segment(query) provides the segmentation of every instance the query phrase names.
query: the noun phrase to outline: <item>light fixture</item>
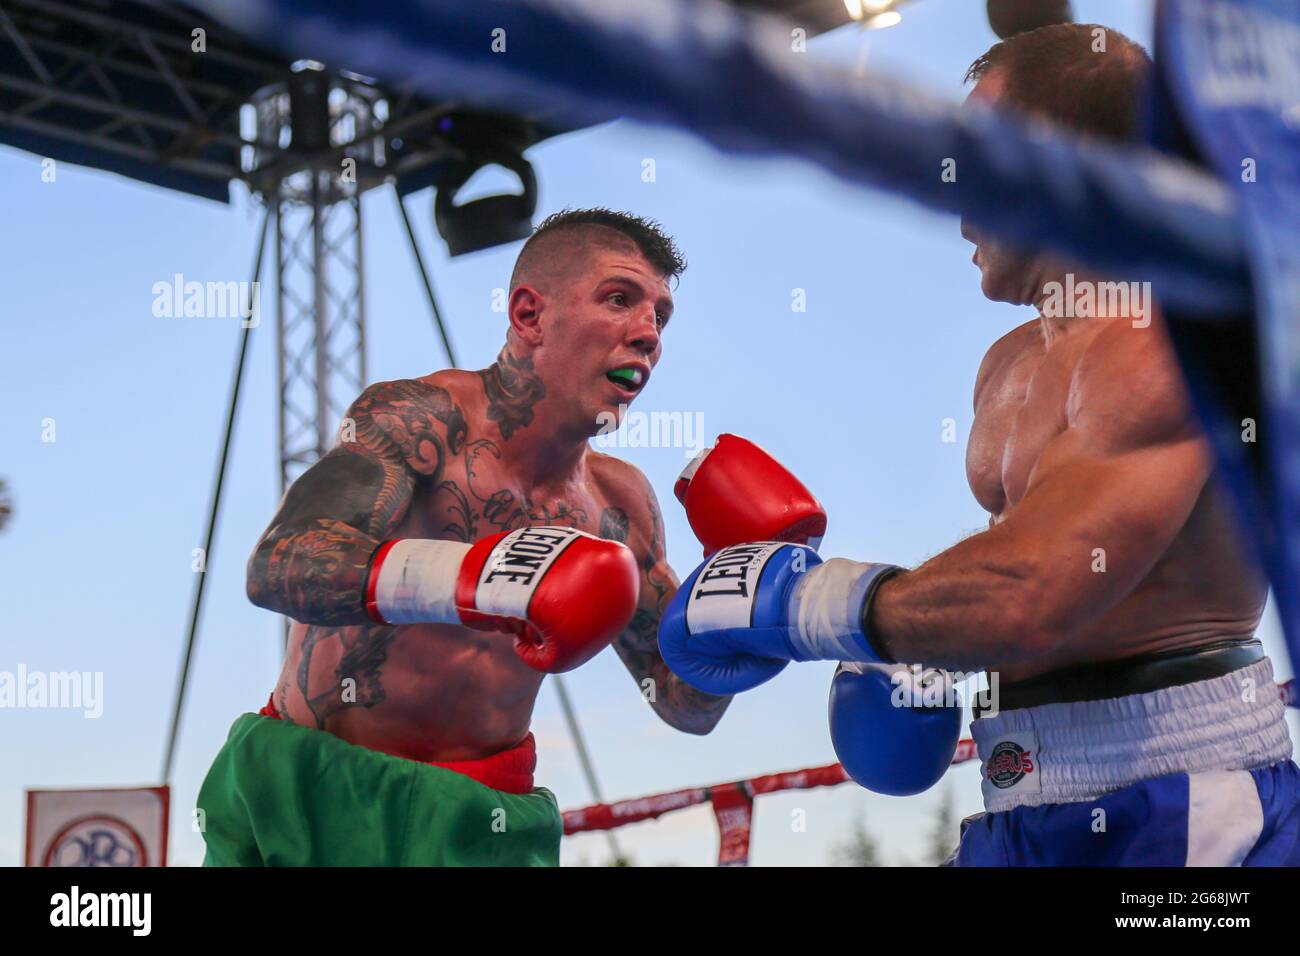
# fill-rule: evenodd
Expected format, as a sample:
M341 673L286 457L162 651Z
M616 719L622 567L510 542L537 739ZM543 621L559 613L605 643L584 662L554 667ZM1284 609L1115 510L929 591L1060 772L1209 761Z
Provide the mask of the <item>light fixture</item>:
M987 0L987 10L990 26L999 38L1004 39L1048 25L1073 22L1073 12L1070 0Z
M536 132L525 121L499 115L456 111L443 115L436 124L437 136L452 154L440 164L434 183L436 190L434 213L436 226L452 257L527 238L532 233L532 218L537 206L538 192L535 174L531 165L523 156L523 152L536 138ZM520 192L485 196L457 204L455 195L480 170L490 166L498 166L514 174L520 182Z
M845 7L851 19L862 24L866 29L881 29L896 25L903 18L894 8L905 0L844 0Z
M868 29L883 29L894 26L901 22L903 16L898 11L889 10L870 17L865 21L864 26Z

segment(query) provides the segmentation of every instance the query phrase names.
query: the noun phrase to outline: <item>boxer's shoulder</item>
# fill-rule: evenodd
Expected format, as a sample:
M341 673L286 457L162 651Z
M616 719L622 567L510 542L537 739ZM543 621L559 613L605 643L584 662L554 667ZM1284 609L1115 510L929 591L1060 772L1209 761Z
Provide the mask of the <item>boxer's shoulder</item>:
M1158 326L1135 327L1131 322L1119 319L1108 322L1089 342L1080 354L1072 375L1066 412L1070 425L1099 424L1118 441L1129 440L1147 441L1185 437L1197 431L1188 393L1169 343Z
M587 469L592 483L603 491L611 495L619 496L648 487L648 481L640 470L636 466L625 460L589 448L586 460Z
M352 408L368 412L410 409L431 412L443 412L452 406L462 407L473 398L478 377L473 373L448 368L417 378L380 381L367 386L354 403Z
M444 464L447 454L458 455L467 437L472 409L467 409L465 398L472 395L473 374L447 370L419 378L383 381L370 384L351 405L342 423L344 443L356 450L368 449L384 454L398 453L419 473L434 473Z
M1038 319L1026 322L1006 333L992 344L986 352L977 373L974 395L975 406L979 406L982 396L997 389L1006 379L1010 371L1029 356L1041 356L1045 350Z
M425 394L427 400L435 402L442 401L449 401L463 408L470 407L480 403L483 396L482 378L478 373L459 369L442 369L412 380L416 388Z
M588 454L588 468L592 490L604 504L599 535L627 543L639 556L655 547L662 547L662 519L656 495L647 478L637 467L624 460L592 450Z

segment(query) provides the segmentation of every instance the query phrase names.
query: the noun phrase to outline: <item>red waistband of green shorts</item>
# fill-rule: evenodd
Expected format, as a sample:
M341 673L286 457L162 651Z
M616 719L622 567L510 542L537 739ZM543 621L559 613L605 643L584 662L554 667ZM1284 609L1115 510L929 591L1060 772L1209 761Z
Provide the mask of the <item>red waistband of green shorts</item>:
M427 764L462 774L489 788L512 794L529 794L534 788L534 773L536 766L536 749L534 735L530 732L520 743L509 749L483 758L459 761L419 761ZM257 713L266 717L281 719L272 699Z

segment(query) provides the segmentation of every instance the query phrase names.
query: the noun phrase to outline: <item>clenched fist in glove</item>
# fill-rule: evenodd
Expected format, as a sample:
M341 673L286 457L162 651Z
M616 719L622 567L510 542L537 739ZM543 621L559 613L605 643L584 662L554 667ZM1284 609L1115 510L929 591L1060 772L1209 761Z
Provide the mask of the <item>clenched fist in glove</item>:
M793 474L759 446L734 434L720 434L716 445L698 454L676 480L673 492L685 508L690 525L704 547L706 557L725 547L746 542L781 541L818 547L827 527L827 514L819 502Z
M611 642L629 624L637 605L639 578L635 557L625 545L570 528L544 526L499 533L471 545L438 540L404 539L382 543L370 561L366 603L370 618L382 624L456 623L479 630L515 634L515 651L528 666L545 673L559 673L579 667Z

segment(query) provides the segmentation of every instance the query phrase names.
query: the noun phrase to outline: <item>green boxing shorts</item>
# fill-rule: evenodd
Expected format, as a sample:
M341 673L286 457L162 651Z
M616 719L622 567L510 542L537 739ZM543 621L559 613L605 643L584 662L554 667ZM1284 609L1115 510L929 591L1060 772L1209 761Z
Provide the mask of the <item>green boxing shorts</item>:
M357 746L326 732L286 723L268 707L261 713L240 715L199 790L198 818L207 846L204 866L558 866L562 821L553 793L531 785L536 750L532 734L511 750L479 760L442 764L421 763Z

